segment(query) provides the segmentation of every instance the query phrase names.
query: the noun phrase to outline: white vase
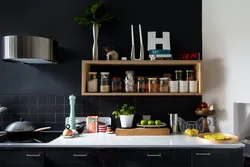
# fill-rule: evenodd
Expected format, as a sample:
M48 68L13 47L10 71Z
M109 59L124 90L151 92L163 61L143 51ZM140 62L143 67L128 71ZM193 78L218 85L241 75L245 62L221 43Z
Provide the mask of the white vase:
M134 114L132 115L120 115L120 120L122 129L123 128L131 128L133 125Z
M98 60L98 40L99 32L99 28L98 24L93 24L93 41L92 56L93 61L94 60Z

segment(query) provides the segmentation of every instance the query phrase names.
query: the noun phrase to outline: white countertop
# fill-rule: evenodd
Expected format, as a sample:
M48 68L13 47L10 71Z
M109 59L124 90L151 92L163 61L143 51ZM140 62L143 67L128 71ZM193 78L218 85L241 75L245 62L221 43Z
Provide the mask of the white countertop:
M233 144L209 144L200 139L195 137L191 137L184 135L157 136L117 136L114 134L97 133L93 134L83 134L79 136L72 138L66 138L60 137L46 144L47 147L66 147L89 148L238 148L245 147L245 145L241 143Z

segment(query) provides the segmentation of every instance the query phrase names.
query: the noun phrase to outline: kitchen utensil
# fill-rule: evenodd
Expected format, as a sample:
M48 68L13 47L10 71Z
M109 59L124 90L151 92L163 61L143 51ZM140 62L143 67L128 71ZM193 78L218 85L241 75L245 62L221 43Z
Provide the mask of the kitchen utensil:
M75 101L76 97L74 95L70 95L72 96L69 96L70 106L70 111L69 124L71 129L74 130L76 129L76 125L75 114Z
M160 125L140 125L138 122L137 127L146 128L159 128L166 127L166 123L162 122L162 124Z
M28 121L24 121L23 117L22 119L21 117L20 121L14 122L7 126L5 130L8 140L12 141L16 141L16 140L20 141L25 140L29 140L33 138L34 138L34 133L40 132L41 131L50 129L52 127L45 127L37 129L35 129L35 127L32 123Z
M202 134L198 134L197 138L203 142L209 144L235 144L239 142L239 138L237 136L229 134L221 134L227 136L231 138L230 140L209 140L204 138L205 135L210 135L217 134L219 133L200 133Z
M200 132L203 132L204 131L203 124L203 118L201 118L196 121L186 121L183 119L179 117L178 120L179 127L182 133L185 133L185 130L188 129L196 129Z
M209 130L207 118L208 116L215 115L215 110L211 110L207 109L205 110L195 110L196 115L204 117L203 118L203 125L204 131L202 132L211 132Z
M116 136L165 136L170 134L170 132L169 128L137 128L127 129L117 128L116 131Z
M170 118L170 126L172 130L172 133L178 133L178 114L173 114L171 113L169 114Z

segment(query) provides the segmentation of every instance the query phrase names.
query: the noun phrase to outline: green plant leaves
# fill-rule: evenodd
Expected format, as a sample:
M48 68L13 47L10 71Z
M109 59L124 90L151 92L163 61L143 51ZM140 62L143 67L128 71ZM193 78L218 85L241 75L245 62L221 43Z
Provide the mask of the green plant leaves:
M94 14L95 14L98 8L99 8L103 5L102 4L99 0L98 2L93 3L91 9L90 9L93 15Z
M116 120L118 118L119 118L120 115L131 115L135 114L136 111L134 106L131 105L130 107L128 104L124 104L120 110L121 111L115 111L111 114L115 115Z

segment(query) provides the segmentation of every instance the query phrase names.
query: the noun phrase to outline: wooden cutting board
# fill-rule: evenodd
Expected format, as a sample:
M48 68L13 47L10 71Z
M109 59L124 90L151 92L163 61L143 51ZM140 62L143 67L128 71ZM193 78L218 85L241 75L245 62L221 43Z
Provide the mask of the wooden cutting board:
M127 129L117 128L116 131L116 135L119 136L165 136L170 134L170 132L169 128L137 128Z

